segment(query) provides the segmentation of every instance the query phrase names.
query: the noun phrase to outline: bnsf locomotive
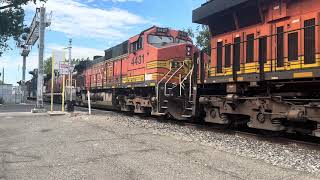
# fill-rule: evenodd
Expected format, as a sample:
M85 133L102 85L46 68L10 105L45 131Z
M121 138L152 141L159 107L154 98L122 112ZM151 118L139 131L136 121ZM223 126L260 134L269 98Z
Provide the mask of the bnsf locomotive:
M222 124L229 124L233 122L244 122L252 128L275 131L300 132L320 136L320 42L320 31L319 27L320 17L320 0L215 0L207 2L193 12L193 22L209 26L212 35L211 42L211 61L209 67L209 74L197 88L200 106L195 107L205 111L205 121Z
M109 108L117 109L123 111L132 111L135 113L150 113L154 115L163 115L167 114L173 116L177 119L184 119L192 116L192 103L186 101L186 97L191 95L191 81L193 70L193 56L197 49L194 45L186 32L173 30L168 28L153 27L146 30L124 42L105 51L105 56L101 57L97 57L85 67L83 71L77 73L78 99L78 104L88 105L88 100L87 89L91 92L90 98L94 107Z
M212 0L193 11L193 22L209 26L211 33L211 58L196 48L186 33L165 28L153 27L144 31L121 44L105 51L105 56L96 59L85 66L75 77L77 86L77 103L84 105L88 103L87 91L89 90L93 106L156 115L169 115L179 120L192 120L209 122L228 126L234 123L246 124L252 128L278 132L288 132L308 134L320 137L320 31L319 27L320 17L320 4L318 0Z

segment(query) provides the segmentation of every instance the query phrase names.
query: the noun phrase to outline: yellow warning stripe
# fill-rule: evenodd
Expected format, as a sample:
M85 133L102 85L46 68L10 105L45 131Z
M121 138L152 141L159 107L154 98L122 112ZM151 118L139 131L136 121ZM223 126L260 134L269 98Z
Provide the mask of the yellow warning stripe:
M293 76L295 78L306 78L313 77L313 72L302 72L300 73L294 73Z

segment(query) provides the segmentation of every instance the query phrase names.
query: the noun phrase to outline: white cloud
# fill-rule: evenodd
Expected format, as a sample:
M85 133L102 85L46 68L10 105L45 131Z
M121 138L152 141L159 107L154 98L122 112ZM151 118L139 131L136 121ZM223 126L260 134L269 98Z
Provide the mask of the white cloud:
M91 48L77 46L73 46L72 49L72 58L77 58L82 59L80 58L85 58L85 59L89 57L91 60L95 55L99 55L103 56L104 54L104 50L102 50ZM55 50L61 50L66 47L61 45L55 44L49 44L48 47L48 49ZM66 56L67 58L68 53L67 49L66 51L65 49Z
M107 9L102 9L91 7L82 3L78 2L74 0L56 0L52 1L48 1L45 5L47 8L47 12L52 11L52 22L51 29L54 31L66 33L67 35L72 36L92 38L101 38L105 40L112 40L126 38L127 34L131 28L140 25L148 24L149 22L142 17L139 16L122 9L115 8ZM36 6L31 4L26 6L26 10L30 12L34 12ZM115 1L121 2L129 0L112 0ZM140 0L134 0L137 1L142 1Z
M5 68L5 75L6 83L10 83L14 84L21 79L22 67L22 58L17 52L19 51L15 50L16 53L10 52L12 53L7 53L3 56L0 59L0 69L2 74L2 68ZM104 51L102 50L97 49L78 46L73 46L72 53L72 58L77 58L81 59L82 58L86 59L88 56L91 60L95 55L104 55ZM31 75L28 74L28 72L34 70L32 69L38 68L38 50L35 46L34 49L29 55L27 58L26 68L26 72L27 80L31 78ZM48 44L46 47L45 55L44 56L44 60L52 56L52 50L62 50L65 46L57 44ZM66 49L66 57L68 57L68 53Z

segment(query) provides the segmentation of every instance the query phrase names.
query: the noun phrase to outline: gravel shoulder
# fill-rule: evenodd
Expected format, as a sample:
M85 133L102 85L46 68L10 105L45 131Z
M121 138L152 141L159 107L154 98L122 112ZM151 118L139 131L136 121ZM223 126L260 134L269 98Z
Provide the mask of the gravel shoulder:
M106 112L102 114L89 117L85 115L53 117L18 117L8 116L0 118L0 179L143 179L316 179L320 178L319 151L308 150L293 144L283 145L256 140L241 136L200 130L196 128L180 126L176 124L160 122L150 118L142 118L135 116L126 116L113 112Z

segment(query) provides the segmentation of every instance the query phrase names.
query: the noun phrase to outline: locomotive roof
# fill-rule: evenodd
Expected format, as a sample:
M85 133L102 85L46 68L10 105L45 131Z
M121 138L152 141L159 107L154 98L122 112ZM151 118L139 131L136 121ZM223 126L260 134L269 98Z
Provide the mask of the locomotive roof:
M192 19L194 23L205 24L206 24L207 18L214 15L218 14L236 7L242 4L253 0L212 0L210 1L209 1L193 11L193 15Z
M110 61L127 56L129 52L129 47L128 47L131 42L138 39L140 36L141 35L153 29L158 28L157 26L153 26L149 28L134 36L123 42L119 44L109 48L104 51L105 53L106 54L102 57L101 57L94 59L88 63L87 64L88 67L102 62L105 61ZM167 29L169 29L168 27Z

